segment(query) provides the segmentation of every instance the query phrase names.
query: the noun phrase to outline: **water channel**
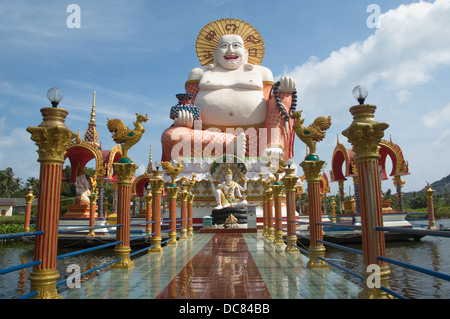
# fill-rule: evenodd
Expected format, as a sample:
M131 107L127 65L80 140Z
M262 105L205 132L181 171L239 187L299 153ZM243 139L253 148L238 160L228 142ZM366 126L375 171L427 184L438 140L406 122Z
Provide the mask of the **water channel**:
M418 241L386 242L386 257L450 275L450 239L427 236ZM394 265L390 265L391 275L389 279L390 288L399 294L408 298L419 299L450 299L450 282L423 274ZM114 251L110 248L66 258L58 261L58 269L63 280L72 273L67 271L67 267L72 264L80 265L82 272L91 269L114 259ZM34 245L32 242L14 241L16 242L0 243L0 269L5 268L32 261ZM29 292L29 283L28 276L31 268L0 275L0 299L12 299L17 298ZM327 247L326 258L330 258L341 265L357 273L362 273L362 256L357 254L339 250L335 248ZM331 270L339 272L348 279L360 285L360 280L331 266ZM110 266L89 274L81 282L110 269ZM450 219L443 219L435 221L437 226L441 224L445 227L450 228ZM59 248L58 255L74 251L81 248ZM361 250L361 244L352 244L346 246ZM58 290L67 289L66 285L62 285Z

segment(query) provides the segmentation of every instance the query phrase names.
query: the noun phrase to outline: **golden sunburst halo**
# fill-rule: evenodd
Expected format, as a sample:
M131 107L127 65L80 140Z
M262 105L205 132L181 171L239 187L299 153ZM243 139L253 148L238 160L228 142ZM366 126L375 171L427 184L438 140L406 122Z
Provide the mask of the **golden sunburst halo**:
M259 32L252 26L248 23L242 20L234 19L222 19L211 22L202 28L196 40L196 49L197 55L202 66L213 63L213 51L217 49L219 39L224 35L232 34L241 36L244 42L245 47L249 53L248 61L250 64L261 65L265 51L265 47L263 39Z

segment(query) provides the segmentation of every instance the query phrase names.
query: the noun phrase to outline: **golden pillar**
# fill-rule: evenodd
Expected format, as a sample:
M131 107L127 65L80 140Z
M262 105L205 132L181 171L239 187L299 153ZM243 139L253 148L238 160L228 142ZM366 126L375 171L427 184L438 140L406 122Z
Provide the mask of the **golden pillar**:
M356 105L350 108L350 111L353 116L353 123L341 133L347 137L354 148L359 175L360 207L362 230L362 235L363 257L364 269L368 269L369 265L378 265L380 268L380 279L381 285L388 288L389 266L384 262L379 260L378 256L385 257L385 236L384 232L376 230L376 227L383 226L383 220L381 196L381 182L378 169L379 151L379 144L384 134L389 125L386 123L380 123L375 120L374 115L377 106L364 104L362 99L360 105ZM364 270L364 290L363 297L371 298L390 298L390 295L378 288L372 288L373 285L368 283L369 276L373 273Z
M162 253L163 251L161 244L161 197L165 182L162 176L163 171L159 170L153 170L153 178L150 179L150 182L152 190L152 221L154 222L152 228L154 234L151 239L151 243L153 247L149 249L148 253Z
M332 212L332 216L331 221L332 223L336 223L336 203L334 199L331 202Z
M295 168L285 168L285 175L283 179L283 184L285 188L286 193L287 213L287 229L286 242L287 240L286 252L298 253L299 252L298 248L293 245L297 245L296 225L295 214L296 185L298 178L294 173Z
M131 250L130 245L130 211L131 199L132 179L138 166L133 163L123 163L119 162L113 164L114 169L117 174L118 183L118 201L117 224L122 224L122 227L117 227L116 236L116 240L121 242L120 244L116 245L114 250L117 258L120 258L121 260L113 264L112 269L132 269L134 265L130 258L130 254Z
M322 222L321 198L320 191L321 172L325 161L317 160L305 160L300 165L303 169L307 183L307 190L309 202L309 222L310 244L309 250L310 254L310 258L307 264L307 268L318 269L327 269L329 265L318 257L325 257L325 248L322 243L318 242L318 240L323 240L323 227L317 224Z
M182 190L178 195L181 205L181 227L182 227L180 231L181 235L178 240L184 240L188 238L187 235L187 214L188 200L189 192L187 191L187 187L183 184Z
M97 200L97 195L96 193L92 193L89 197L90 203L90 210L89 227L93 227L95 226L95 222L96 206L95 204ZM90 229L87 237L95 237L95 229Z
M275 244L284 244L283 238L282 221L282 197L284 189L283 184L280 182L275 182L273 186L272 187L274 196L275 216L275 236L273 242Z
M147 193L144 198L146 206L146 234L150 234L151 232L152 226L151 228L152 213L152 197L151 190L147 190Z
M434 207L433 200L433 195L435 191L431 189L431 185L426 185L424 193L425 193L427 199L427 203L428 215L429 225L427 229L434 230L436 230L437 229L435 225Z
M194 198L195 196L191 193L189 193L188 198L188 231L187 235L188 237L192 237L194 236L193 229L193 206Z
M30 225L31 213L32 203L35 197L31 188L30 188L25 196L26 202L25 223L24 221L24 231L27 232L30 230Z
M178 187L174 186L170 186L168 187L167 188L167 194L169 201L169 213L170 227L169 238L170 240L166 243L169 245L177 245L177 232L176 227L177 229L176 216L176 203L178 191ZM176 184L172 184L170 185L174 185Z
M64 161L64 157L68 146L77 135L69 130L64 124L68 111L55 107L42 108L43 122L37 127L28 127L27 130L31 135L31 139L35 142L38 147L38 162L40 162L40 177L36 227L36 231L43 231L42 235L36 236L35 241L34 260L40 260L41 264L34 266L29 278L31 283L31 291L36 291L39 293L33 298L38 299L57 299L61 298L56 289L56 284L59 274L56 265L59 220L60 210L60 195L62 179L62 168Z

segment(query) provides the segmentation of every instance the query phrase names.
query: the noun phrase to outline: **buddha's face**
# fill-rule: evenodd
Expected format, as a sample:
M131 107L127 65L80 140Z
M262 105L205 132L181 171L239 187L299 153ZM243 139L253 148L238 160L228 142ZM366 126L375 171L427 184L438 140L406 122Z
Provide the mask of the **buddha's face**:
M225 178L227 183L230 183L232 180L233 175L231 174L226 174Z
M237 35L223 35L219 40L218 49L214 51L214 55L215 61L218 65L225 69L232 70L237 69L247 62L248 56L248 51L244 47L244 43L241 37Z

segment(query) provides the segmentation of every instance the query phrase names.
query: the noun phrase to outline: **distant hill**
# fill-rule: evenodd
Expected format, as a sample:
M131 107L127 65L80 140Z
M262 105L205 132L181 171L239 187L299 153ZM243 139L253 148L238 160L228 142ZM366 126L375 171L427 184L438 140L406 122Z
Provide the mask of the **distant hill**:
M435 190L435 195L447 193L450 193L450 175L448 175L440 180L432 183L431 184L432 189ZM422 193L425 189L425 187L421 189L416 191L405 192L404 194L406 198L408 198L414 194L417 193Z
M435 189L435 194L441 194L450 191L450 175L448 175L448 176L441 179L441 180L431 183L431 186L434 191Z

